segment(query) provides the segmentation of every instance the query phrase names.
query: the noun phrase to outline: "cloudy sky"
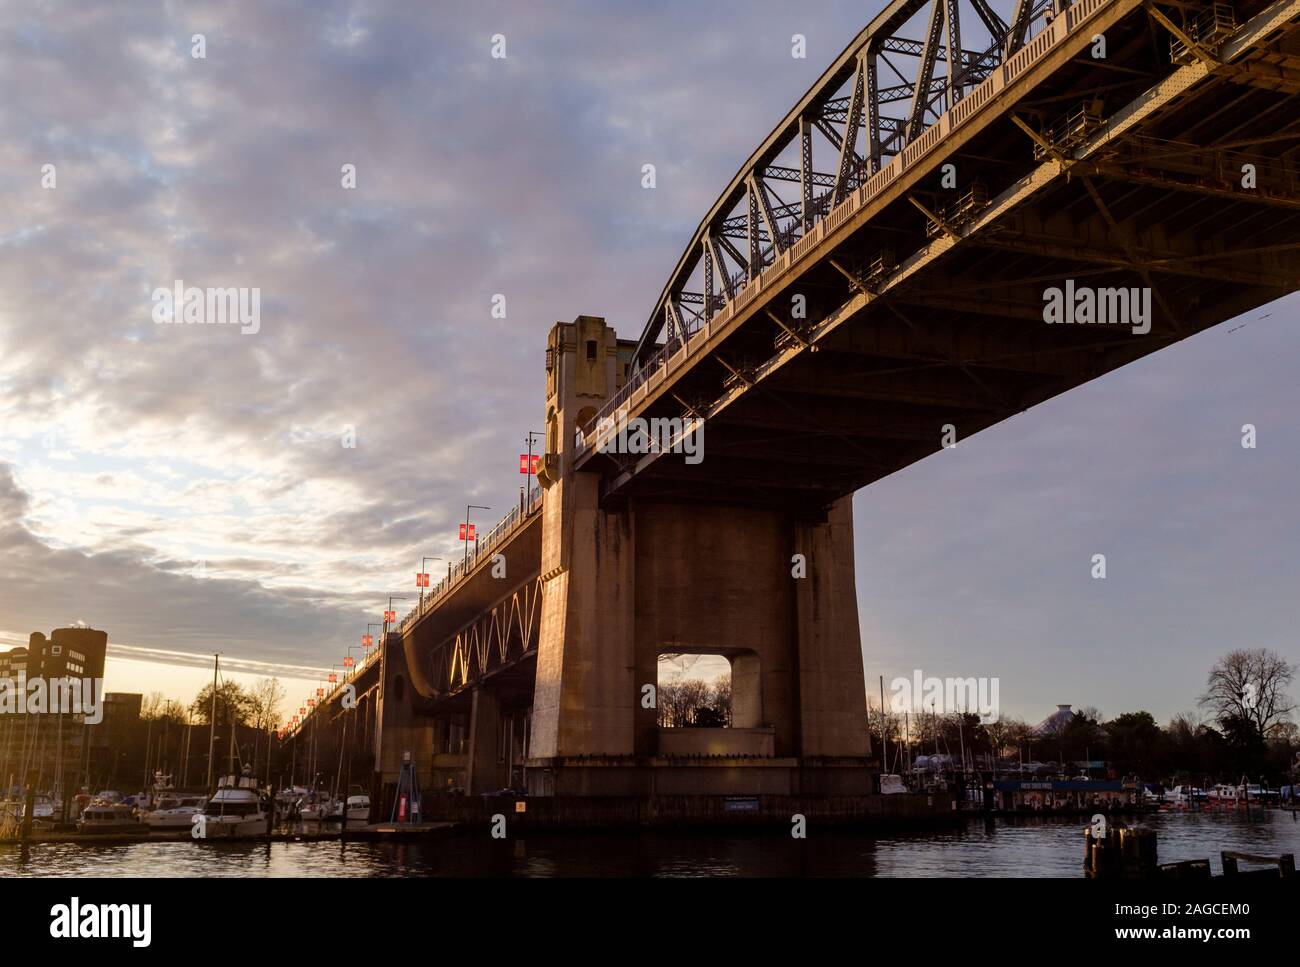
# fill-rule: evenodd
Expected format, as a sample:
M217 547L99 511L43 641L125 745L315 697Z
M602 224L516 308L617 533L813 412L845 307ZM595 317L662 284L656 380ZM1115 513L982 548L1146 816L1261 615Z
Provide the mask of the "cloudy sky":
M552 322L595 313L633 337L701 215L750 151L879 6L878 2L514 2L339 3L25 3L0 6L0 646L79 619L110 632L109 689L193 694L211 652L220 651L244 673L308 678L339 660L394 594L407 594L421 555L452 556L465 503L486 504L485 526L516 502L523 435L542 426L544 337ZM857 573L867 675L998 675L1004 710L1036 720L1059 701L1167 716L1192 706L1214 657L1235 646L1268 646L1297 659L1296 596L1300 303L1293 298L1242 318L1041 406L857 495ZM181 279L188 285L261 288L261 328L155 325L150 294ZM1089 578L1092 554L1108 555L1108 579ZM1258 449L1239 446L1245 422L1258 425ZM807 35L807 59L791 58L791 34ZM644 163L657 165L657 187L641 188ZM491 57L493 35L505 36L506 58ZM343 188L343 165L355 165L356 189ZM505 296L506 319L491 316L495 295ZM203 34L206 57L194 58L192 35Z

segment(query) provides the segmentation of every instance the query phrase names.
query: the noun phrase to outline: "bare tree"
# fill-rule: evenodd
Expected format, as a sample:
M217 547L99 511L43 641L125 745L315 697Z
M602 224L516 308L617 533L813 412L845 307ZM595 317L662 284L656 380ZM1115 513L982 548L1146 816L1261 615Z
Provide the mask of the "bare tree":
M1004 742L1004 748L1015 748L1027 761L1030 757L1029 749L1032 727L1023 720L1013 718L1004 720L1006 727Z
M140 718L144 720L156 719L162 716L165 701L163 694L159 691L153 691L144 697L141 704Z
M1001 756L1006 748L1016 745L1017 737L1027 729L1023 722L1007 717L999 717L996 721L989 723L985 728L990 740L992 753L995 758Z
M678 728L704 724L727 724L730 719L730 681L720 681L712 686L701 679L685 679L680 681L660 683L657 690L657 701L659 726L666 728Z
M1296 667L1273 651L1261 648L1252 650L1238 649L1227 654L1212 667L1207 678L1207 690L1200 700L1200 705L1210 710L1217 719L1239 718L1253 723L1261 736L1267 736L1273 727L1287 720L1295 707L1286 691L1295 677Z
M270 678L259 678L253 685L248 693L251 704L251 713L252 723L260 732L267 732L278 723L279 708L286 696L286 691L276 677Z

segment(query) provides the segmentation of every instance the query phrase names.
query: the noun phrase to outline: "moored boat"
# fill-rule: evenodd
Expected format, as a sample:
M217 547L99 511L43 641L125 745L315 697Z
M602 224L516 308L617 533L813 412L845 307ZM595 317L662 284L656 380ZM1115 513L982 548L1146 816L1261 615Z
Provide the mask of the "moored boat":
M147 832L149 827L140 821L131 807L118 803L96 802L88 806L82 813L77 823L78 831L83 834L123 833L140 833Z
M242 776L230 775L219 778L217 789L201 811L193 815L191 821L193 839L221 839L258 837L267 834L267 813L255 778L251 776L250 769L246 766Z
M369 821L370 811L370 799L368 795L361 794L349 796L346 801L347 820L349 824L356 823L364 823Z
M201 796L168 795L158 799L153 808L142 813L141 818L152 830L183 830L191 827L194 815L203 811L207 797Z

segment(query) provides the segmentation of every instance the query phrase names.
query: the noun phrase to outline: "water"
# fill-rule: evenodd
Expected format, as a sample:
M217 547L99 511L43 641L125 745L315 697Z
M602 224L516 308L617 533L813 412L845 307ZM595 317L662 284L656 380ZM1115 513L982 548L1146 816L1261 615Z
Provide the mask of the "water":
M799 841L782 832L643 831L534 834L524 839L497 841L483 832L462 832L418 843L302 842L202 844L186 841L109 845L41 844L32 846L24 863L19 846L0 846L0 876L359 877L386 876L597 876L683 876L1081 877L1084 819L998 819L988 826L978 818L953 829L881 833L810 828L808 839ZM1300 825L1289 811L1256 811L1251 819L1237 813L1157 814L1145 821L1159 831L1159 862L1208 858L1218 874L1221 849L1263 854L1300 853Z

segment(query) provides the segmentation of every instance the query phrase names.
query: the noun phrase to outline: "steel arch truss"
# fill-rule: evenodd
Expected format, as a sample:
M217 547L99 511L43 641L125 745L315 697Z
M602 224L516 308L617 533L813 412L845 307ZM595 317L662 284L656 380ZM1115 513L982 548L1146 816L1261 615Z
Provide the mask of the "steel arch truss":
M535 655L539 638L542 583L539 577L533 577L433 649L429 656L434 680L440 697L447 697L480 681L487 676Z
M915 139L1065 7L1070 0L894 0L853 41L749 159L701 223L665 287L641 336L634 356L641 369L658 353L670 352L745 289L746 285L815 226L833 207Z

